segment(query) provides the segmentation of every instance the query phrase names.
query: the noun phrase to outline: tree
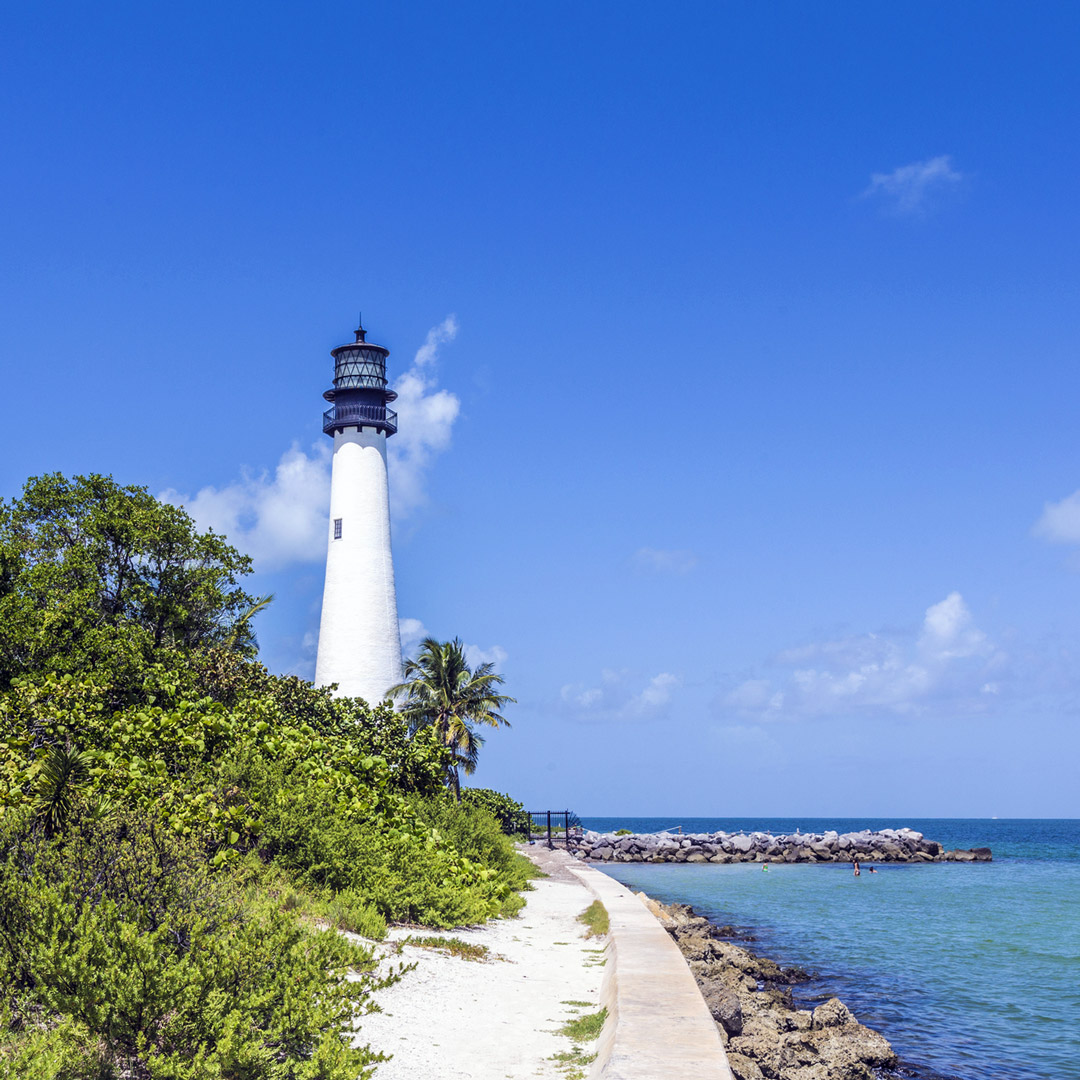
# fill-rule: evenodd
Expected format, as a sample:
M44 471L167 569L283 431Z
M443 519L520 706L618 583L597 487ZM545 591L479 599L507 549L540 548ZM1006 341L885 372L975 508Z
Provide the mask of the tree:
M258 597L245 612L244 611L228 630L223 633L221 643L226 650L251 658L258 654L258 641L253 628L253 619L268 607L275 598L273 593Z
M460 802L460 770L470 776L475 770L479 750L484 741L474 725L496 727L510 723L497 711L516 699L497 692L496 688L504 683L503 677L495 672L493 663L486 663L470 668L460 639L441 643L430 637L422 641L419 655L405 664L405 681L387 691L391 697L403 697L401 711L408 723L411 735L426 727L432 727L451 755L448 780L454 791L456 800Z
M254 598L239 588L238 579L251 572L251 561L213 532L200 533L184 509L159 502L144 487L121 487L109 477L48 475L29 479L20 499L0 503L0 691L19 675L37 672L74 672L94 669L112 672L118 683L134 683L145 666L171 650L195 650L234 638L246 642Z

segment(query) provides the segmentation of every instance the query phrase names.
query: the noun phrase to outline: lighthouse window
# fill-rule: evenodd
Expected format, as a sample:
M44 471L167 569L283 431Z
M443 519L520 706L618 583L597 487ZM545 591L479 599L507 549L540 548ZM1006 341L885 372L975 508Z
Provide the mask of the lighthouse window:
M340 518L334 520L334 539L342 539L342 519Z

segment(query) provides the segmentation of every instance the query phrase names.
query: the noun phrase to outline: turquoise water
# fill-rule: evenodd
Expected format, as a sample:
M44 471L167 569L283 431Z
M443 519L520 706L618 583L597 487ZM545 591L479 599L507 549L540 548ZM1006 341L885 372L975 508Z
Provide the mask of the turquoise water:
M684 832L759 830L780 833L910 826L951 847L990 846L995 860L988 864L878 865L879 873L855 878L845 864L773 865L766 874L756 864L606 864L604 870L625 884L665 900L686 902L716 921L749 927L759 939L752 947L784 963L795 963L816 973L814 981L795 990L808 1003L836 994L866 1023L884 1033L906 1064L960 1080L1080 1080L1080 820L697 819L584 818L585 827L604 831L622 827L646 833L682 824Z

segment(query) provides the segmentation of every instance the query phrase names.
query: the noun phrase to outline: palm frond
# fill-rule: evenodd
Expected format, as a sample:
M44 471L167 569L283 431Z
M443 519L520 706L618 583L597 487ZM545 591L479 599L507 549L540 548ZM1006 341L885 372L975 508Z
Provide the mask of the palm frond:
M34 815L41 824L46 835L50 837L62 831L71 813L73 792L77 785L88 777L91 759L88 754L78 751L69 745L54 744L49 749L37 778L34 791L33 808Z

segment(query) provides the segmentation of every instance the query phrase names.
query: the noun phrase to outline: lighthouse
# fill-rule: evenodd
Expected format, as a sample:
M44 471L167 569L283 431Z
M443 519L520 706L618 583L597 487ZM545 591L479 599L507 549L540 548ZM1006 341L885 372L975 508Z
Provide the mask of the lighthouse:
M397 414L387 407L398 395L387 387L386 364L390 350L367 341L362 325L355 331L355 341L331 350L334 366L333 387L322 395L332 405L323 415L323 431L333 439L328 548L315 677L317 687L337 683L339 695L360 697L372 704L380 703L390 687L402 681L402 663L391 545L386 440L397 431Z

